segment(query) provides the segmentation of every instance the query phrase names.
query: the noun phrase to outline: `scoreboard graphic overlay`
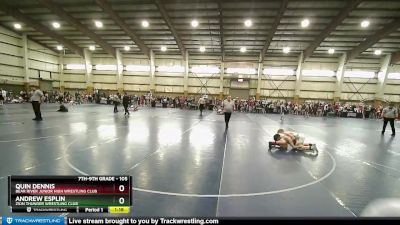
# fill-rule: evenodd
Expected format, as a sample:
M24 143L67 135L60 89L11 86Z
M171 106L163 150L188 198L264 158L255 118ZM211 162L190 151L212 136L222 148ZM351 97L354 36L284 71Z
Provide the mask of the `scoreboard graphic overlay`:
M129 176L8 176L8 189L9 187L8 204L13 212L52 213L66 212L77 213L128 213L132 204L132 178Z

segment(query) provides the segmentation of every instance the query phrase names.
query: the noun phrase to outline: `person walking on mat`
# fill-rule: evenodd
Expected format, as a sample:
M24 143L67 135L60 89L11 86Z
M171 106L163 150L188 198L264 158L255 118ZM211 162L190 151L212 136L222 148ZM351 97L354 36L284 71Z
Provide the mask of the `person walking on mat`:
M118 94L115 94L113 97L114 111L114 113L117 113L118 111L118 104L120 103L120 99Z
M205 100L202 95L198 101L198 103L200 111L200 115L202 115L203 109L204 111Z
M225 129L228 129L228 125L230 120L231 115L233 112L235 108L234 102L231 98L231 96L228 96L226 100L223 101L223 110L225 118L225 122L226 126Z
M129 96L128 97L127 93L124 93L124 95L122 101L123 106L125 111L125 115L124 113L125 116L130 114L128 110L128 106L131 104L131 100Z
M40 105L42 101L42 99L44 95L42 91L38 88L33 88L33 93L30 100L31 100L32 106L35 114L35 118L33 120L39 121L43 120L42 117L40 109Z
M395 130L394 121L398 116L398 112L396 108L394 107L392 103L390 103L389 106L384 109L383 108L382 115L384 124L383 122L382 136L383 135L386 129L387 123L390 122L390 124L392 131L392 136L395 136Z

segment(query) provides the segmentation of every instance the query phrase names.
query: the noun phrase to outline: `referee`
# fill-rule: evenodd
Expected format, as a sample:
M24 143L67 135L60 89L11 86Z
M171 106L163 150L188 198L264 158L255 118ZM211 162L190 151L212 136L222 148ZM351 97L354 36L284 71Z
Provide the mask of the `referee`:
M395 130L394 121L398 116L398 112L396 108L394 107L392 103L390 105L384 109L383 110L382 114L383 120L384 124L383 122L382 135L383 135L386 129L387 123L390 122L390 124L392 131L392 136L395 136Z
M203 109L204 111L205 100L203 96L202 95L198 101L198 103L200 111L200 115L202 115Z
M228 125L230 120L231 115L235 109L234 102L231 98L231 96L228 96L226 100L223 101L223 110L225 118L225 122L226 126L225 129L228 129Z
M44 120L42 118L40 107L40 105L43 99L42 99L44 95L42 91L38 88L33 88L33 93L30 100L31 100L32 105L34 113L35 113L35 117L33 120L40 121Z

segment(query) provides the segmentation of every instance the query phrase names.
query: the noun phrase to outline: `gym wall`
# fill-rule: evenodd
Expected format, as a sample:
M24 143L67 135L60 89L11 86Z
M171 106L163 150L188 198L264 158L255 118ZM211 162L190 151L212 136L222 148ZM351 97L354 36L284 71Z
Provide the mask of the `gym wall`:
M23 40L22 36L0 26L0 83L4 84L23 85L24 83L25 72L24 65L24 57ZM28 51L28 70L30 85L37 86L39 85L38 79L51 80L56 83L59 81L59 61L58 54L53 51L29 40L27 41Z

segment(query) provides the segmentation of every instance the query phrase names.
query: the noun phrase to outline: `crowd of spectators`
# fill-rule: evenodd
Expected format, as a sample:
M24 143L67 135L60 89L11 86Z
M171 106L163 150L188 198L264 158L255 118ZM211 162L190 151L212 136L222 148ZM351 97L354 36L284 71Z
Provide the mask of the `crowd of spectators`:
M255 98L243 99L235 98L235 104L237 111L255 113L270 113L289 114L318 117L327 116L370 118L381 118L381 114L383 109L382 105L374 107L373 103L357 102L359 103L351 102L331 102L323 101L307 100L301 103L295 103L290 101L280 100L271 100L267 99L259 100L255 100Z
M371 103L357 102L359 103L349 102L331 102L307 100L298 104L290 101L271 99L256 100L253 96L247 99L234 98L236 111L250 113L269 113L290 114L316 117L331 116L344 117L375 118L373 119L381 118L381 114L383 109L382 105L375 107ZM202 96L172 96L160 95L154 96L150 94L145 95L131 95L132 103L139 106L190 109L198 109L198 99ZM217 110L222 108L222 101L214 97L205 97L205 108L211 110ZM121 99L121 96L115 94L107 96L107 104L112 104L115 99Z
M23 91L22 91L18 93L14 93L12 90L8 90L0 89L0 96L1 104L20 103L24 102L29 100L28 95L29 94Z
M290 101L273 99L268 99L256 100L253 96L247 99L234 98L236 111L250 113L269 113L290 114L317 117L327 116L348 117L371 118L375 119L380 118L383 109L383 105L373 106L372 103L360 102L356 103L352 102L333 102L309 100L299 103L295 103ZM139 106L156 107L190 109L198 109L198 100L201 96L200 95L192 96L178 96L156 95L149 93L140 95L133 94L129 96L133 105ZM77 104L88 103L115 104L115 102L121 102L122 98L121 94L113 93L109 94L96 92L95 94L89 94L85 92L81 92L77 91L73 93L67 92L62 93L57 91L51 92L44 91L44 103L70 103ZM28 102L32 92L21 91L17 94L12 91L0 90L4 99L3 103L19 103ZM216 110L221 109L222 101L215 97L207 96L203 96L205 100L205 108L211 110Z
M88 94L85 92L76 92L70 95L70 92L66 92L62 93L57 91L43 91L44 96L43 97L43 103L68 103L73 102L77 104L86 103L94 103L95 95ZM11 90L7 91L2 89L0 91L4 99L2 102L8 104L29 102L32 95L34 91L27 92L23 91L17 92Z
M131 100L132 104L140 106L157 107L170 108L193 109L197 109L198 105L197 104L199 97L191 96L177 96L155 95L148 94L146 95L128 95ZM107 95L103 94L101 98L101 103L106 104L114 104L115 101L120 102L122 98L121 94L116 93ZM218 101L216 98L206 98L206 107L212 110Z

